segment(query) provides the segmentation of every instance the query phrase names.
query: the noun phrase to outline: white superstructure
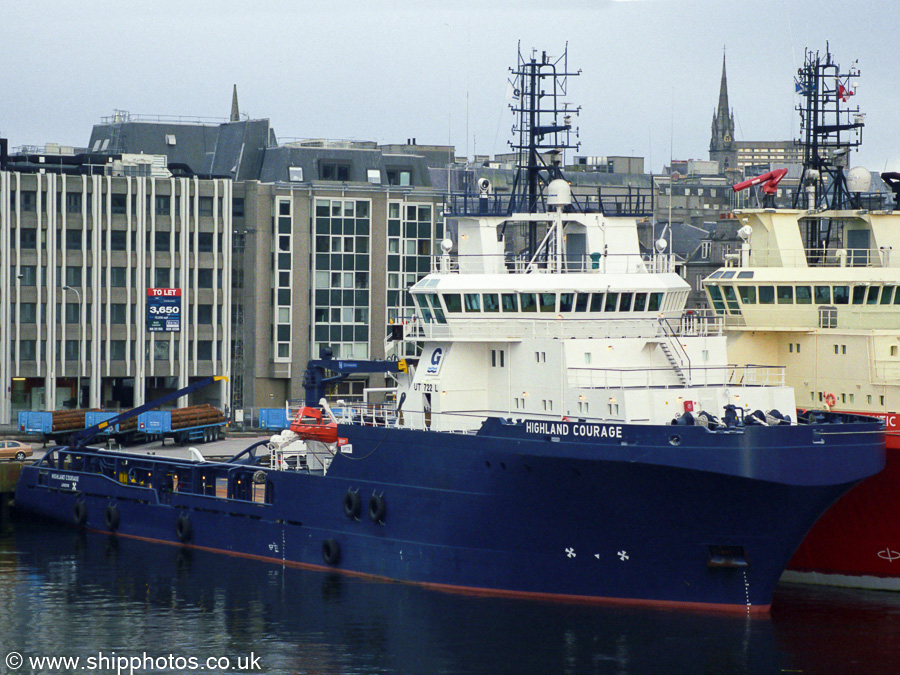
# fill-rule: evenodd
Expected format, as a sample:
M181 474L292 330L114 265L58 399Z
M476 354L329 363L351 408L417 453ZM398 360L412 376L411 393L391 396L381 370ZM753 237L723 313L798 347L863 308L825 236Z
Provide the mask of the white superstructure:
M457 252L452 256L447 245L444 254L434 260L434 271L410 289L420 313L404 325L404 339L423 342L419 364L400 377L403 425L448 430L476 429L486 416L558 421L562 419L664 425L688 411L721 417L727 404L748 412L775 409L790 413L794 408L793 392L783 385L783 374L779 368L757 367L735 368L729 364L719 319L683 311L690 287L674 271L674 259L658 244L656 253L642 254L637 239L637 217L567 212L565 196L554 206L554 188L567 188L564 181L553 181L548 203L556 212L459 218ZM540 243L533 256L520 256L522 235L535 223Z

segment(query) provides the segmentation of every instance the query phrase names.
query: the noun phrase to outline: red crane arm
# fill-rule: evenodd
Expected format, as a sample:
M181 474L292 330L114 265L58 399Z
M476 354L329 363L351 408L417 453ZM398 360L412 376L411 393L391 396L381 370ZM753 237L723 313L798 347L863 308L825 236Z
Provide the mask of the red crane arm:
M785 168L770 171L758 176L733 185L733 190L736 192L758 184L763 183L762 189L765 194L775 194L778 184L789 171Z

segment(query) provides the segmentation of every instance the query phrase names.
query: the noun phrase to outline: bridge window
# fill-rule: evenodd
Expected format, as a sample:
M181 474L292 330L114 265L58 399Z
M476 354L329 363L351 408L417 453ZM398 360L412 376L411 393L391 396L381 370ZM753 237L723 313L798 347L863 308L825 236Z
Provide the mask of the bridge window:
M867 305L873 305L877 304L878 300L879 293L881 289L877 286L869 286L868 290L866 302Z
M775 295L773 286L759 286L758 290L759 304L774 304Z
M849 286L835 286L832 288L833 296L833 304L849 304L850 293Z
M556 293L539 293L540 307L540 312L552 312L556 311Z
M816 304L831 304L831 287L827 286L814 286L814 298Z
M753 286L738 286L737 289L742 303L746 305L749 304L756 304L756 288Z
M619 312L623 312L630 311L632 302L633 294L629 292L624 292L620 294Z
M730 314L740 314L740 309L738 303L736 294L733 286L729 285L725 285L722 289Z
M591 295L590 310L592 312L599 312L603 311L603 306L605 297L605 293L594 293Z
M448 313L458 313L462 311L461 297L460 294L454 293L448 293L443 296L445 305Z
M737 275L738 280L739 279L751 279L755 276L753 271L740 271Z
M793 304L793 286L777 286L777 294L778 304Z
M634 300L634 311L639 312L645 311L647 295L647 293L635 293Z
M852 294L852 304L857 305L864 304L866 292L866 287L862 285L858 285L853 287Z
M517 297L515 293L504 293L501 295L502 307L503 312L518 312L518 308Z
M559 312L570 312L572 309L574 298L574 293L560 293L560 299Z
M495 313L500 311L499 298L498 294L494 293L486 293L482 295L484 311L487 312Z
M615 312L618 302L618 293L607 293L605 305L605 311L610 312Z
M446 323L446 319L437 294L431 293L426 296L428 299L432 308L437 322L440 323Z
M811 304L812 299L811 294L811 287L807 286L798 286L795 290L795 299L797 304Z
M655 312L659 311L662 303L663 293L660 292L656 293L651 293L649 300L648 311Z
M534 293L521 293L519 294L521 310L524 313L537 312L537 307L536 298Z
M590 300L590 294L582 292L577 294L575 305L575 312L586 312L588 308L589 298ZM900 294L897 295L900 297Z
M894 300L894 304L896 305L900 305L900 286L898 286L895 293Z
M883 289L881 295L880 304L884 305L891 304L894 296L895 287L890 285L886 285Z
M466 312L480 312L480 295L476 293L468 293L464 295L465 299L465 306Z

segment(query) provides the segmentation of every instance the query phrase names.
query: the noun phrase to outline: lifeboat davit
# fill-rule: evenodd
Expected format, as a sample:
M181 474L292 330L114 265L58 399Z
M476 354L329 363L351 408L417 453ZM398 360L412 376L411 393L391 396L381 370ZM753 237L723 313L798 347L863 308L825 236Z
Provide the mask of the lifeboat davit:
M337 430L337 426L335 422L324 423L321 410L309 407L303 407L292 421L290 425L290 430L294 432L304 440L314 440L326 443L334 443L338 441Z

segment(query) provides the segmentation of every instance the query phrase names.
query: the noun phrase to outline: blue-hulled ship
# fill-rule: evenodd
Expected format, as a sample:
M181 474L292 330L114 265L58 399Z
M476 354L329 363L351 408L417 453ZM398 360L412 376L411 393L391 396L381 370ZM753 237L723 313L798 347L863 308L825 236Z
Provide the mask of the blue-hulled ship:
M16 494L16 509L94 530L176 545L474 593L733 609L750 613L767 611L775 583L808 529L836 498L884 465L884 436L878 420L825 412L796 413L794 397L779 368L729 365L718 318L684 311L689 287L677 273L662 237L648 253L639 245L638 224L650 212L650 194L625 189L617 196L575 194L560 172L560 153L568 147L574 111L560 101L560 82L569 77L563 61L544 56L520 59L514 71L519 163L513 192L498 195L484 182L475 195L450 200L448 217L456 221L456 241L446 240L429 274L410 289L418 314L391 327L399 353L418 356L379 363L344 361L325 354L307 367L307 402L290 429L224 462L174 459L73 446L53 449L37 464L23 468ZM326 384L362 369L389 372L397 386L393 402L362 406L326 401Z

